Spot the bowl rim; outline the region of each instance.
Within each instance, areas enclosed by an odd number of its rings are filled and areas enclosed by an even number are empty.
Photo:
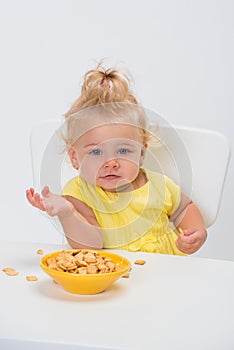
[[[131,266],[131,262],[126,258],[124,256],[107,251],[106,252],[109,255],[118,257],[119,258],[126,263],[127,263],[127,265],[124,269],[116,271],[104,273],[83,274],[72,273],[63,271],[58,271],[49,267],[45,265],[46,259],[48,259],[50,256],[57,255],[63,251],[70,252],[74,252],[80,250],[84,250],[90,252],[95,252],[99,254],[99,255],[103,255],[99,252],[103,252],[105,253],[105,251],[101,250],[89,249],[81,249],[77,248],[79,249],[64,249],[57,251],[52,252],[45,255],[40,259],[40,265],[43,270],[51,271],[57,275],[66,276],[76,277],[81,278],[81,277],[85,278],[96,277],[97,279],[98,275],[100,277],[112,275],[111,276],[127,273],[130,270]]]

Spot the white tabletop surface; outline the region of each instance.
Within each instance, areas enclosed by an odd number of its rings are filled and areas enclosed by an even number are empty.
[[[69,293],[53,282],[40,268],[39,263],[41,256],[36,253],[37,249],[43,249],[44,254],[63,249],[63,245],[54,245],[18,242],[1,242],[0,243],[0,262],[1,270],[5,267],[13,267],[20,272],[18,276],[10,277],[0,270],[1,319],[0,330],[0,350],[33,350],[118,349],[203,350],[234,350],[234,262],[208,259],[203,259],[196,257],[181,257],[143,253],[133,253],[121,251],[114,251],[129,259],[132,264],[132,270],[128,279],[122,278],[116,282],[105,292],[95,295],[77,295]],[[26,275],[35,275],[39,278],[37,282],[26,282]],[[142,266],[133,264],[136,259],[146,259],[146,264]]]

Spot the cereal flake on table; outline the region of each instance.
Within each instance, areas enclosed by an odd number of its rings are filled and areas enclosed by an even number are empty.
[[[19,272],[15,270],[16,269],[9,267],[5,267],[7,268],[3,268],[2,271],[9,276],[15,276],[19,274]]]
[[[35,276],[31,275],[29,276],[30,275],[26,276],[26,280],[31,282],[32,281],[36,281],[39,279]]]
[[[146,262],[146,260],[135,260],[134,264],[140,265],[144,265]]]

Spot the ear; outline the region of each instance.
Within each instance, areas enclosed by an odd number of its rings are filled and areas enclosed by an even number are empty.
[[[142,166],[143,163],[145,158],[146,151],[148,147],[148,144],[146,143],[144,143],[141,150],[140,162],[140,166]]]
[[[79,168],[79,164],[77,155],[76,150],[72,147],[68,150],[68,154],[72,164],[73,168],[74,168],[78,170]]]

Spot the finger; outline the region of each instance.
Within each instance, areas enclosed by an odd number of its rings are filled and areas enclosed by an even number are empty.
[[[201,240],[201,238],[199,236],[195,235],[188,235],[190,236],[186,236],[178,237],[179,244],[180,244],[186,247],[189,247],[193,245],[200,244]]]
[[[200,230],[196,227],[190,227],[185,229],[184,230],[184,234],[188,236],[189,235],[196,233],[196,232]]]
[[[199,237],[198,232],[194,232],[196,233],[191,233],[188,235],[181,236],[181,234],[178,238],[182,243],[187,244],[193,244],[200,240],[200,235]]]
[[[26,189],[26,195],[27,197],[31,195],[32,197],[34,194],[34,189],[32,188],[28,189]]]
[[[40,209],[45,211],[46,209],[46,208],[44,204],[43,200],[40,195],[39,193],[36,193],[34,196],[36,203],[37,203],[37,207]]]
[[[179,240],[179,243],[180,245],[188,248],[196,244],[198,244],[196,243],[200,241],[196,239],[192,239],[194,240],[185,241],[183,240]]]
[[[29,202],[34,206],[35,206],[36,202],[35,203],[34,191],[32,192],[31,190],[27,190],[26,192],[26,196]]]
[[[29,190],[31,193],[33,197],[34,194],[34,188],[31,187]]]
[[[194,233],[195,230],[193,228],[191,229],[192,228],[188,229],[182,229],[180,226],[178,229],[177,227],[178,233],[179,231],[180,236],[187,236],[193,233]]]
[[[184,232],[184,236],[189,236],[194,232],[190,232],[190,231],[186,229],[187,230],[182,231]]]
[[[181,242],[178,242],[179,247],[184,251],[190,251],[190,250],[195,248],[197,246],[197,242],[193,244],[189,244]]]
[[[180,240],[178,240],[175,242],[178,249],[184,253],[189,254],[191,254],[195,252],[199,249],[200,245],[201,244],[185,244],[178,241]]]
[[[34,204],[34,200],[31,190],[26,190],[26,197],[27,199],[30,203],[31,204],[33,205]]]
[[[41,198],[39,194],[37,193],[35,193],[35,195],[33,190],[33,195],[31,190],[27,190],[26,192],[26,196],[31,205],[41,210],[45,211],[45,208],[41,200]]]
[[[45,186],[42,191],[43,192],[41,192],[43,197],[47,197],[48,198],[50,194],[50,191],[48,186]]]

